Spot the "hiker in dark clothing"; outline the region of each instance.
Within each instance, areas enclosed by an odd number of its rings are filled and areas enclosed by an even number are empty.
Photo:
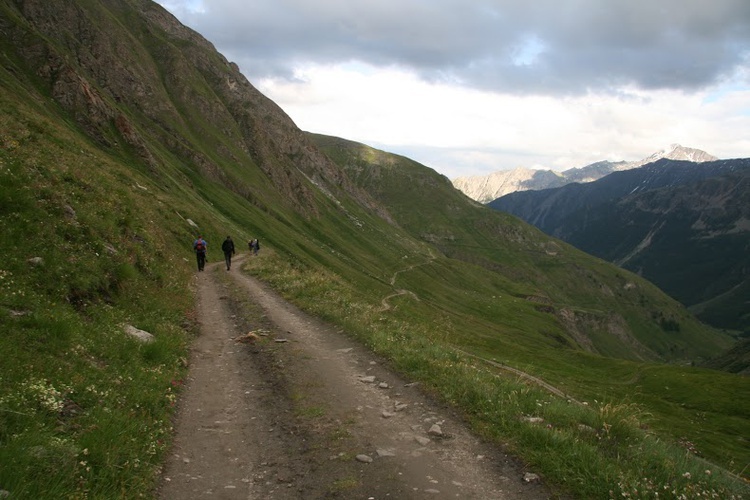
[[[231,258],[235,251],[235,247],[233,241],[229,235],[225,240],[222,245],[222,250],[224,253],[227,270],[228,271],[230,270],[231,262]]]
[[[249,242],[249,248],[251,252],[256,256],[260,248],[259,241],[256,237]]]
[[[207,242],[199,235],[197,239],[193,242],[193,247],[196,253],[197,263],[199,271],[203,271],[205,266],[207,246]]]

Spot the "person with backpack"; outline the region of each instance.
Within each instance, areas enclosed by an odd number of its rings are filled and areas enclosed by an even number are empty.
[[[253,255],[257,255],[258,252],[260,248],[259,241],[256,237],[249,242],[249,248]]]
[[[231,263],[231,258],[235,251],[235,247],[233,241],[230,236],[227,236],[225,240],[222,245],[222,251],[224,252],[225,260],[227,271],[231,270],[230,269]]]
[[[205,266],[206,258],[207,246],[207,242],[199,235],[197,239],[193,242],[193,247],[196,254],[198,269],[199,271],[203,271]]]

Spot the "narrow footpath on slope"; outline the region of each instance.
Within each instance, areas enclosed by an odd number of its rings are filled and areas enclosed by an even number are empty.
[[[188,377],[178,404],[175,439],[161,478],[157,497],[164,500],[219,499],[308,499],[331,498],[360,499],[546,499],[552,496],[540,481],[524,481],[526,471],[518,461],[475,437],[450,409],[429,399],[416,385],[395,375],[380,358],[332,326],[324,323],[292,306],[261,282],[240,271],[241,263],[243,254],[228,272],[221,262],[211,264],[195,278],[200,335],[193,344]]]

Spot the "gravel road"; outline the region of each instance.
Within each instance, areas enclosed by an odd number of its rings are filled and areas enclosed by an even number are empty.
[[[161,477],[158,497],[165,500],[206,499],[307,499],[330,498],[361,499],[541,499],[554,498],[541,481],[524,481],[527,472],[518,461],[475,437],[450,408],[432,401],[415,385],[388,370],[387,364],[332,325],[328,325],[298,310],[256,279],[240,270],[242,259],[263,257],[239,256],[230,272],[220,263],[209,264],[195,279],[200,334],[193,344],[188,378],[178,404],[175,441]]]

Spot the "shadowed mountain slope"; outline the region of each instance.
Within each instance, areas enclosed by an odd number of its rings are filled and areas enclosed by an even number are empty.
[[[547,233],[560,238],[587,252],[617,264],[649,279],[693,310],[705,321],[718,327],[742,330],[750,329],[748,306],[750,297],[750,159],[737,159],[702,163],[680,162],[664,160],[636,169],[612,174],[590,184],[572,184],[559,189],[513,193],[488,204],[493,208],[514,214],[535,225]]]

